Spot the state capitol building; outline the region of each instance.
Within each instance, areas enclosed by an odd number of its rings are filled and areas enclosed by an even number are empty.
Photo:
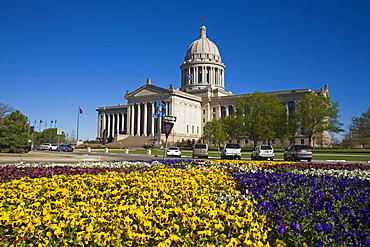
[[[204,125],[209,121],[231,115],[240,97],[251,97],[251,94],[235,95],[225,89],[225,66],[217,46],[207,37],[206,28],[202,22],[199,37],[188,47],[183,63],[180,67],[181,73],[181,86],[178,90],[171,85],[167,89],[153,85],[149,78],[144,85],[132,92],[126,91],[124,97],[127,101],[126,105],[109,106],[96,109],[98,113],[98,121],[97,140],[104,143],[123,140],[127,138],[136,138],[141,137],[144,143],[158,138],[161,131],[160,141],[165,141],[165,136],[162,125],[163,115],[177,117],[168,139],[169,143],[185,140],[197,141],[202,138]],[[284,91],[267,92],[263,94],[276,94],[285,104],[288,112],[293,112],[295,103],[306,94],[313,91],[320,95],[329,96],[328,88],[326,84],[319,90],[299,89]],[[315,138],[315,146],[319,145],[328,146],[330,142],[330,136],[327,132]],[[308,138],[304,136],[295,136],[288,139],[285,144],[308,144]],[[253,146],[253,141],[246,139],[235,140],[245,146]]]

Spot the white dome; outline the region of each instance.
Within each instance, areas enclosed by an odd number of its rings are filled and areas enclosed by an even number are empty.
[[[221,60],[220,54],[218,49],[216,45],[210,40],[206,37],[206,28],[203,24],[200,29],[200,37],[191,44],[188,49],[186,54],[185,61],[197,60],[201,60],[214,61],[220,62]]]
[[[188,92],[197,92],[197,90],[212,89],[219,89],[224,90],[224,71],[226,67],[222,62],[218,47],[206,37],[206,28],[204,25],[204,20],[202,20],[202,25],[200,28],[200,37],[190,45],[188,49],[183,63],[180,67],[181,71],[181,86],[180,90]]]

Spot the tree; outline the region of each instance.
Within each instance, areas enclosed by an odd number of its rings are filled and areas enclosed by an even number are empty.
[[[31,138],[30,133],[30,127],[27,121],[27,117],[20,112],[19,110],[14,111],[3,119],[3,123],[0,127],[0,151],[4,151],[9,152],[18,153],[29,152],[31,144],[30,142]]]
[[[349,126],[352,136],[357,137],[354,139],[356,139],[363,145],[370,143],[370,106],[365,112],[361,113],[361,117],[352,117],[351,120],[352,122],[350,126]]]
[[[11,107],[10,107],[6,104],[0,103],[0,125],[2,124],[2,120],[10,113],[15,110]]]
[[[66,137],[64,132],[63,131],[61,135],[57,135],[57,128],[47,128],[49,129],[45,129],[41,132],[34,132],[33,135],[33,139],[34,143],[41,143],[39,144],[46,143],[65,143],[66,141]]]
[[[256,146],[258,141],[268,140],[269,141],[276,138],[279,139],[283,139],[287,137],[288,133],[288,119],[287,110],[282,101],[274,94],[263,94],[258,92],[254,92],[251,97],[244,97],[239,99],[236,105],[235,117],[230,117],[228,122],[231,127],[228,128],[234,133],[232,134],[247,136],[254,141],[254,146]]]
[[[9,107],[9,105],[1,103],[0,104],[0,119],[4,118],[7,115],[13,111],[15,110],[11,107]]]
[[[208,122],[205,124],[204,135],[204,139],[205,139],[216,144],[217,144],[218,148],[220,147],[221,143],[222,143],[227,139],[228,135],[225,128],[224,119],[220,118],[222,119],[212,119],[214,120]]]
[[[316,134],[322,133],[325,131],[332,131],[336,132],[343,131],[340,127],[342,124],[338,120],[339,106],[339,102],[332,102],[330,98],[323,95],[319,95],[313,92],[307,94],[297,102],[294,115],[298,125],[298,130],[302,135],[306,135],[309,139],[309,144],[312,145],[312,141]]]

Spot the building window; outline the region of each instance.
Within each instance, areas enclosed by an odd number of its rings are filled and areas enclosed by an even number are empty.
[[[223,117],[223,118],[227,116],[226,114],[226,110],[228,106],[221,106],[221,117]]]
[[[187,133],[189,133],[189,125],[187,125]]]
[[[203,123],[205,123],[205,118],[203,118]]]
[[[194,126],[192,126],[192,134],[194,134]]]
[[[293,101],[289,101],[288,104],[288,113],[290,114],[294,112],[295,112],[295,102]]]
[[[197,134],[199,134],[199,126],[197,126]]]
[[[305,144],[305,140],[303,139],[301,139],[301,144]]]
[[[234,110],[234,106],[233,105],[229,105],[228,108],[229,112],[229,116],[233,116]]]
[[[203,114],[206,114],[206,112],[207,111],[203,110]]]

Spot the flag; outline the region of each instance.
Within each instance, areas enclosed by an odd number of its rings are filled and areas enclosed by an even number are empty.
[[[80,108],[79,107],[79,112],[80,114],[84,114],[84,111]]]
[[[188,79],[191,80],[192,80],[192,78],[193,74],[188,74]]]
[[[53,124],[53,120],[51,120],[51,124]]]
[[[43,123],[42,119],[41,121],[40,119],[40,123]]]
[[[156,106],[157,108],[161,108],[166,109],[166,105],[161,103],[161,102],[157,100],[156,102]]]

